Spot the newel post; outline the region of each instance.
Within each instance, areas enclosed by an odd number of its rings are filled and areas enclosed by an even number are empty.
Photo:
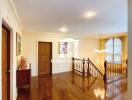
[[[83,64],[83,76],[85,76],[85,67],[84,69],[85,65],[85,60],[84,57],[82,62]]]
[[[104,70],[105,68],[104,73],[104,81],[106,84],[107,80],[107,61],[105,61],[104,64]]]
[[[74,73],[74,66],[75,68],[74,62],[75,60],[73,56],[72,58],[72,70]]]
[[[89,57],[88,60],[87,64],[88,64],[87,74],[89,77],[90,73],[89,62]]]
[[[126,59],[126,78],[128,75],[128,59]]]

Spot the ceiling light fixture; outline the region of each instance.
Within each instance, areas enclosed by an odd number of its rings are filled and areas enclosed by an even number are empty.
[[[96,13],[93,11],[88,11],[86,12],[85,12],[83,16],[85,17],[83,18],[92,18],[96,16]]]
[[[68,31],[69,30],[65,27],[61,27],[59,30],[59,31],[64,33]]]
[[[105,53],[107,51],[104,49],[102,49],[101,40],[102,40],[101,37],[101,33],[100,36],[100,40],[99,38],[100,46],[99,48],[94,50],[96,53]]]

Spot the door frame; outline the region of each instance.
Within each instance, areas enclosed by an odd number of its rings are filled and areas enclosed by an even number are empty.
[[[46,43],[50,43],[51,45],[51,74],[50,72],[51,76],[53,74],[52,71],[52,54],[53,50],[52,52],[53,48],[53,44],[52,46],[53,43],[52,42],[42,41],[37,41],[37,67],[38,71],[37,69],[37,75],[39,75],[39,71],[38,58],[39,58],[38,53],[38,48],[39,42]]]
[[[10,100],[11,93],[10,95],[11,91],[11,72],[10,74],[11,66],[11,30],[8,25],[7,25],[5,21],[2,20],[2,30],[4,28],[7,32],[7,44],[8,42],[7,49],[7,57],[8,55],[7,60],[7,74],[8,72],[7,77],[7,100]],[[3,34],[3,33],[2,32],[2,34]],[[3,93],[2,92],[2,94],[3,94]]]

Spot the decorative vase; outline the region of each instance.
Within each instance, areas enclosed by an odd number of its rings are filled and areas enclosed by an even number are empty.
[[[20,61],[19,66],[21,70],[24,69],[28,68],[27,67],[27,61],[25,57],[21,56],[21,57]]]

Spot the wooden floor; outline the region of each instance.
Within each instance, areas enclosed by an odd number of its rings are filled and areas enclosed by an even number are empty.
[[[32,78],[31,85],[31,91],[30,93],[28,89],[22,89],[20,93],[19,92],[17,100],[127,100],[127,82],[125,79],[120,81],[117,81],[113,83],[106,85],[104,85],[103,80],[99,80],[91,76],[87,77],[88,78],[83,78],[75,74],[73,74],[70,72],[67,73],[55,74],[51,76],[52,75],[47,75],[39,77],[36,77]]]

